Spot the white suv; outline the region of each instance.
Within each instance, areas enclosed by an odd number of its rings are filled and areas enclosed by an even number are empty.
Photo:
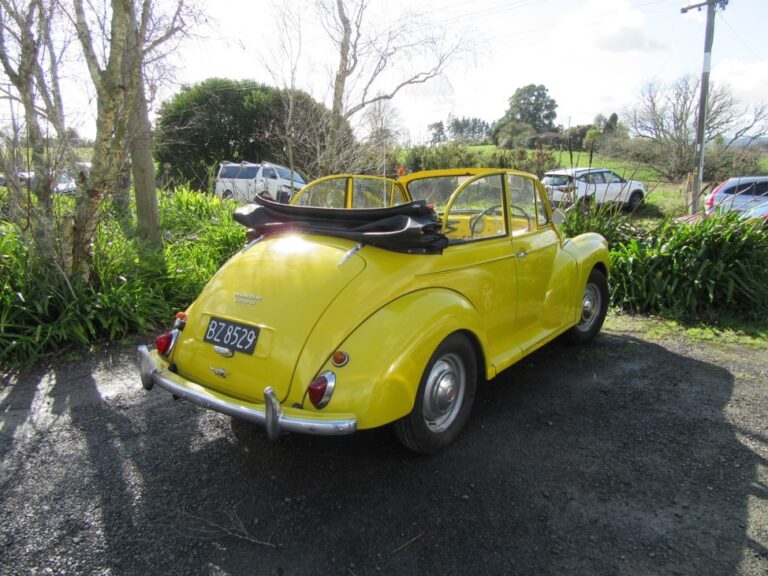
[[[579,202],[612,203],[619,203],[631,210],[638,208],[643,202],[645,198],[645,187],[643,183],[635,180],[626,180],[611,170],[602,168],[577,168],[575,169],[564,169],[547,172],[542,180],[550,199],[555,205],[566,204],[571,204]]]
[[[239,163],[223,162],[220,166],[215,183],[215,194],[219,197],[225,199],[232,199],[242,202],[250,202],[258,195],[265,196],[271,199],[287,203],[295,193],[303,187],[305,183],[301,176],[295,171],[291,175],[291,170],[285,167],[268,163],[259,164],[246,162]]]

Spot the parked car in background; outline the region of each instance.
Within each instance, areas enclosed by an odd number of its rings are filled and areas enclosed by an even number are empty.
[[[743,212],[745,218],[751,220],[757,220],[762,219],[764,223],[768,225],[768,198],[766,201]]]
[[[222,199],[233,199],[240,202],[251,202],[257,196],[265,196],[270,199],[285,202],[289,202],[294,193],[306,185],[299,173],[283,166],[269,163],[244,163],[222,162],[215,180],[215,194]]]
[[[59,176],[54,189],[56,193],[60,194],[71,195],[75,194],[76,190],[76,181],[67,171],[63,171]]]
[[[556,206],[576,204],[581,202],[604,203],[613,203],[620,204],[631,210],[635,210],[645,201],[645,185],[641,182],[634,180],[626,180],[611,170],[603,168],[574,168],[554,170],[547,172],[542,180],[550,199]]]
[[[746,213],[755,210],[755,214],[759,216],[768,202],[768,176],[749,176],[745,177],[732,177],[715,187],[705,200],[705,208],[708,214],[717,210],[724,211],[737,211]]]
[[[148,391],[157,385],[176,397],[231,416],[236,430],[244,424],[264,427],[272,440],[285,431],[334,436],[393,423],[396,436],[409,450],[434,454],[455,440],[469,417],[477,386],[562,334],[573,343],[587,343],[600,331],[607,310],[609,258],[606,240],[595,232],[563,239],[541,183],[534,176],[512,170],[474,168],[418,172],[393,180],[377,177],[343,175],[310,183],[301,196],[324,206],[282,204],[257,196],[255,203],[237,208],[234,219],[248,228],[248,243],[215,274],[196,300],[176,317],[173,329],[157,338],[154,349],[138,347],[141,382]],[[345,195],[359,189],[357,200]]]

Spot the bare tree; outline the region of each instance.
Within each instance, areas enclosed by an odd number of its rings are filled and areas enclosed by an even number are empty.
[[[61,259],[55,236],[56,224],[53,208],[52,188],[63,162],[74,168],[75,159],[67,142],[71,132],[67,131],[59,75],[59,65],[69,42],[66,33],[60,34],[58,46],[54,40],[53,30],[63,24],[57,3],[52,0],[30,0],[26,1],[0,0],[0,59],[3,74],[10,81],[6,85],[5,96],[19,103],[23,111],[24,138],[29,160],[25,171],[34,173],[34,179],[29,174],[23,183],[16,176],[19,166],[17,155],[19,147],[18,134],[19,126],[12,127],[12,157],[2,154],[2,168],[6,175],[12,197],[11,205],[17,213],[26,212],[28,224],[26,228],[43,260],[54,269],[66,269],[66,259]],[[50,150],[50,143],[55,140],[60,150]],[[30,194],[35,196],[36,202],[31,201]]]
[[[388,157],[389,153],[397,144],[400,133],[399,117],[397,111],[388,100],[379,100],[368,107],[364,112],[364,119],[367,130],[367,135],[365,143],[368,148],[368,154],[370,158],[375,159],[374,164],[377,168],[377,172],[383,176],[387,177]]]
[[[662,175],[673,180],[680,179],[694,168],[694,158],[695,124],[698,112],[699,80],[692,76],[686,76],[666,86],[651,82],[644,87],[635,108],[627,114],[627,123],[633,136],[652,143],[654,148],[652,162]],[[705,144],[715,141],[723,141],[725,150],[737,143],[748,144],[765,134],[768,129],[768,109],[765,105],[749,108],[741,106],[728,85],[718,85],[711,88],[707,108],[705,134]]]
[[[333,79],[331,120],[326,148],[326,171],[337,172],[342,148],[339,136],[342,123],[373,103],[392,99],[406,87],[422,84],[441,75],[449,64],[458,56],[463,47],[461,40],[448,44],[439,29],[425,25],[422,19],[412,15],[405,15],[397,23],[376,31],[368,18],[369,0],[317,0],[321,23],[338,51],[338,60]]]
[[[278,50],[279,54],[272,50],[267,53],[272,57],[262,57],[262,63],[272,76],[276,84],[282,87],[281,93],[284,109],[284,119],[279,131],[292,179],[296,168],[295,164],[294,143],[302,126],[297,120],[297,72],[302,52],[300,6],[295,3],[285,3],[280,5],[278,20],[279,43]]]
[[[168,5],[152,0],[106,0],[102,3],[79,0],[0,0],[0,62],[3,76],[8,79],[4,92],[7,97],[17,99],[23,112],[25,144],[35,178],[27,180],[27,186],[34,185],[27,195],[15,176],[19,167],[8,165],[3,154],[3,170],[9,178],[12,197],[11,206],[27,213],[28,229],[40,254],[47,263],[61,270],[65,279],[75,277],[88,281],[90,273],[90,252],[99,217],[101,199],[115,193],[120,174],[130,154],[134,159],[139,227],[143,237],[159,242],[159,230],[144,72],[149,64],[160,62],[172,45],[168,42],[186,29],[189,15],[196,12],[187,8],[186,0],[177,0],[164,12]],[[96,91],[97,123],[91,171],[80,171],[73,214],[54,215],[52,189],[62,168],[77,174],[77,161],[70,140],[74,133],[68,126],[59,76],[63,58],[75,36],[82,50],[83,59]]]

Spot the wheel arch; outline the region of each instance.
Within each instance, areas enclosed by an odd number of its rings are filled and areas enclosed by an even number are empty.
[[[412,409],[423,372],[433,353],[444,340],[455,333],[460,333],[468,339],[475,354],[479,379],[488,373],[487,345],[480,314],[462,294],[447,288],[428,288],[404,295],[383,306],[354,329],[334,350],[344,350],[350,357],[348,365],[335,368],[328,358],[319,371],[332,370],[336,376],[336,389],[327,409],[331,411],[354,412],[358,419],[358,429],[378,427],[394,421],[408,414]],[[308,373],[295,379],[291,388],[291,395],[295,400],[309,382]],[[305,409],[314,409],[305,404]]]

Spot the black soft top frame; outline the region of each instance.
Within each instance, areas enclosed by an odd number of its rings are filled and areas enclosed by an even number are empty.
[[[234,220],[247,228],[253,229],[257,236],[289,231],[310,233],[344,238],[389,250],[406,253],[429,254],[441,253],[448,243],[447,237],[441,234],[435,211],[422,200],[385,208],[358,209],[350,208],[327,208],[281,204],[262,197],[256,196],[254,203],[237,208],[234,214]]]

